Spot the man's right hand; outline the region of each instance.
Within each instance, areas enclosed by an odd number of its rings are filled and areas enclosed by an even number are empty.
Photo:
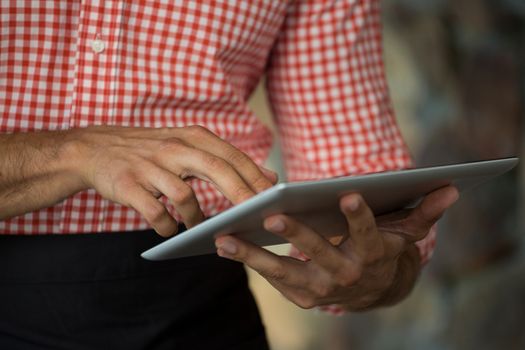
[[[105,198],[137,210],[161,236],[169,236],[177,232],[177,223],[158,198],[163,195],[169,199],[187,227],[192,227],[205,219],[192,188],[183,180],[194,177],[210,182],[233,203],[237,204],[270,187],[278,181],[276,174],[257,165],[244,153],[200,125],[177,128],[134,128],[106,126],[97,126],[61,132],[65,147],[57,153],[69,159],[72,171],[70,175],[76,176],[81,187],[74,192],[92,188]]]

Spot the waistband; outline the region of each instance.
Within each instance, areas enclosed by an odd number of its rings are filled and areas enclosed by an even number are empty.
[[[192,269],[220,270],[229,269],[238,269],[240,264],[221,258],[214,254],[155,262],[149,261],[140,257],[140,253],[167,239],[161,237],[152,230],[142,231],[102,233],[90,234],[29,236],[23,235],[0,235],[0,283],[29,283],[106,280],[116,279],[135,278],[174,271]],[[179,232],[185,231],[185,227],[181,225]]]

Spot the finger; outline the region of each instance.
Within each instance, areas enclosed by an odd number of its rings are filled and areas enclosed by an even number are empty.
[[[185,132],[180,134],[183,140],[195,147],[222,159],[229,163],[250,187],[254,191],[258,193],[274,185],[261,168],[247,155],[229,143],[223,140],[212,132],[201,126],[195,125],[185,128]]]
[[[166,170],[156,167],[152,175],[151,183],[156,189],[169,198],[175,209],[180,215],[186,227],[189,228],[194,226],[203,221],[205,217],[200,207],[193,189],[185,182],[177,176]]]
[[[260,169],[270,182],[274,185],[278,182],[278,174],[275,172],[269,169],[262,166],[259,166]]]
[[[319,297],[318,297],[308,289],[302,288],[291,287],[275,281],[269,280],[269,283],[275,288],[280,291],[283,296],[298,306],[304,309],[311,309],[322,304],[322,302]]]
[[[349,232],[349,239],[352,246],[352,252],[361,258],[371,262],[375,261],[383,257],[384,253],[384,248],[382,240],[378,232],[374,215],[371,210],[365,202],[360,194],[356,193],[352,193],[342,197],[340,201],[340,208],[346,218]]]
[[[411,242],[418,241],[424,238],[428,233],[433,225],[440,219],[447,209],[453,205],[459,199],[459,191],[453,186],[447,186],[430,193],[424,197],[418,206],[412,210],[407,218],[407,225],[414,229],[405,231],[413,233],[412,235],[406,235]]]
[[[192,175],[201,179],[212,183],[234,204],[240,203],[254,196],[256,193],[249,185],[230,164],[221,158],[197,149],[193,149],[180,159],[181,163],[185,165]]]
[[[144,150],[144,157],[149,157],[153,139],[150,139],[153,135],[156,142],[161,141],[161,149],[170,148],[172,141],[177,140],[177,143],[185,143],[189,146],[200,149],[221,158],[230,163],[255,192],[260,192],[270,187],[277,182],[277,174],[274,172],[256,164],[250,157],[232,145],[222,139],[209,130],[199,125],[194,125],[189,127],[175,128],[121,128],[120,132],[125,133],[127,138],[135,138],[134,143],[140,145],[144,145],[144,147],[139,147],[138,151]],[[157,142],[153,149],[157,148],[158,144]]]
[[[355,274],[359,272],[359,268],[336,247],[334,246],[322,236],[307,226],[286,215],[274,215],[265,219],[264,224],[265,229],[284,238],[291,243],[325,271],[337,279],[344,279],[345,281],[350,278]]]
[[[432,192],[423,198],[422,202],[415,208],[411,214],[414,218],[424,223],[429,224],[428,229],[444,214],[444,212],[457,201],[459,197],[459,193],[456,187],[452,186],[447,186]]]
[[[176,233],[178,227],[177,222],[169,213],[163,204],[156,199],[153,195],[138,184],[135,186],[128,188],[126,195],[128,205],[143,215],[143,216],[159,235],[164,237],[168,237]]]
[[[213,183],[232,203],[237,204],[246,200],[256,194],[251,188],[230,164],[223,159],[205,151],[193,147],[178,139],[172,138],[163,141],[164,145],[162,146],[163,152],[156,156],[156,162],[162,167],[178,175],[183,179],[189,177],[194,176],[203,180]]]
[[[377,227],[383,238],[385,249],[385,258],[396,259],[399,255],[405,251],[408,245],[413,244],[413,238],[407,239],[406,230],[412,231],[418,229],[410,226],[407,226],[408,218],[413,209],[404,209],[381,215],[375,218]]]
[[[249,242],[241,240],[231,235],[217,237],[216,242],[217,252],[219,256],[231,259],[245,264],[257,272],[265,278],[269,280],[278,282],[286,285],[303,286],[307,285],[310,279],[316,277],[309,275],[301,262],[292,258],[281,257],[263,248],[257,246]]]

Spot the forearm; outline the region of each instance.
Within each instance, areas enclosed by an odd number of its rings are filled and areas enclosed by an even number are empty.
[[[48,131],[44,132],[17,133],[0,135],[0,220],[4,220],[9,218],[53,205],[85,188],[79,177],[75,176],[74,167],[76,163],[72,145],[67,131]]]

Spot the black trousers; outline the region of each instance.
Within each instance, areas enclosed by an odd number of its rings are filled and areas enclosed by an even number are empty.
[[[72,235],[18,236],[0,235],[0,349],[240,349],[268,349],[264,329],[255,303],[247,285],[247,277],[242,265],[213,255],[158,262],[150,262],[140,258],[140,253],[163,240],[152,231]]]

